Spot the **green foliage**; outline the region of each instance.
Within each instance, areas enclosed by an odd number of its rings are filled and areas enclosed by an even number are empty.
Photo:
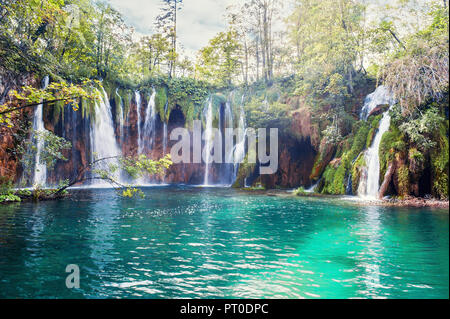
[[[404,165],[403,165],[397,170],[397,174],[398,192],[400,197],[403,197],[408,195],[409,193],[410,179],[410,173],[408,167]]]
[[[366,147],[367,148],[369,148],[372,144],[374,138],[378,129],[380,120],[381,120],[382,116],[383,115],[378,115],[372,119],[371,126],[367,136]]]
[[[420,150],[425,151],[433,147],[437,144],[432,140],[432,135],[438,130],[440,126],[444,119],[441,117],[437,108],[432,106],[426,110],[424,114],[418,114],[412,118],[411,118],[400,125],[400,130],[406,134],[411,142],[415,144]]]
[[[367,147],[367,139],[369,132],[369,127],[366,122],[362,122],[360,127],[357,132],[353,140],[353,141],[348,157],[349,160],[352,161]]]
[[[137,159],[129,157],[120,159],[121,164],[123,169],[134,179],[142,176],[145,174],[154,175],[163,173],[167,169],[172,165],[172,162],[169,154],[163,158],[157,161],[148,158],[145,154],[140,154]]]
[[[161,87],[156,90],[155,103],[156,108],[157,112],[160,116],[162,121],[165,122],[167,121],[166,116],[165,109],[168,102],[167,92],[167,88],[165,87]]]
[[[61,137],[60,137],[49,131],[45,130],[46,131],[35,131],[33,139],[27,141],[19,148],[22,155],[22,161],[27,172],[27,174],[30,174],[32,165],[36,156],[37,148],[38,143],[44,143],[40,153],[40,164],[46,165],[49,170],[53,169],[58,160],[67,161],[67,158],[63,155],[63,151],[71,149],[72,145],[70,142]]]
[[[409,159],[412,160],[413,160],[418,163],[422,163],[426,160],[425,159],[424,155],[415,148],[410,148],[409,151]]]
[[[20,197],[19,197],[15,194],[13,182],[12,180],[6,177],[0,176],[0,204],[7,203],[15,202],[19,202],[21,201]]]
[[[291,105],[279,102],[275,102],[271,104],[264,100],[260,98],[256,97],[252,97],[250,101],[244,106],[246,112],[246,116],[248,123],[249,127],[260,128],[266,127],[269,128],[278,128],[281,134],[289,134],[289,131],[291,120],[290,112],[294,110]]]
[[[296,196],[302,196],[307,194],[304,188],[302,187],[297,188],[296,190],[294,190],[293,194]]]
[[[124,190],[123,189],[122,195],[123,197],[132,198],[136,196],[137,195],[141,197],[142,199],[145,196],[142,190],[135,188],[131,188],[131,187]]]
[[[354,84],[353,65],[360,53],[359,40],[365,35],[361,23],[364,14],[362,5],[349,0],[341,1],[338,6],[334,1],[327,0],[325,1],[302,1],[296,2],[293,12],[289,19],[289,33],[292,42],[297,49],[296,60],[296,68],[299,75],[297,94],[307,96],[311,101],[333,105],[340,104],[351,91]]]
[[[387,168],[388,164],[394,160],[395,153],[400,152],[404,152],[406,149],[406,145],[403,140],[403,136],[398,127],[391,123],[390,130],[384,134],[381,140],[380,145],[379,151],[380,167],[380,176],[384,176]]]
[[[415,112],[418,107],[430,99],[438,100],[443,91],[448,91],[449,80],[448,59],[449,61],[448,38],[448,7],[433,5],[430,14],[432,18],[432,22],[427,24],[416,32],[406,36],[403,42],[397,38],[395,39],[401,44],[386,61],[383,71],[384,82],[390,89],[399,101],[404,115]],[[385,29],[393,35],[392,28],[389,27]]]
[[[16,191],[16,195],[20,197],[31,197],[32,195],[32,191],[25,189],[20,189]]]
[[[4,203],[15,202],[21,202],[21,198],[19,196],[12,194],[8,194],[6,195],[0,195],[0,204]]]
[[[64,81],[60,82],[53,82],[49,84],[47,88],[37,89],[31,86],[25,86],[21,88],[21,92],[12,89],[9,93],[10,99],[4,104],[0,106],[0,123],[9,127],[14,126],[11,120],[12,116],[18,115],[18,108],[17,103],[22,104],[21,108],[32,107],[43,101],[48,105],[55,105],[54,110],[54,117],[58,118],[64,105],[70,105],[76,112],[79,108],[79,101],[83,99],[96,100],[100,98],[96,90],[94,90],[95,86],[102,85],[97,81],[84,80],[80,85],[69,84]]]
[[[248,187],[243,188],[243,190],[250,191],[259,191],[266,190],[266,187],[259,182],[257,182],[254,186]]]
[[[448,121],[441,124],[436,140],[438,141],[436,147],[432,149],[430,153],[431,157],[432,176],[432,189],[433,195],[439,198],[444,199],[449,199],[449,151],[448,128]]]
[[[249,154],[246,154],[246,155],[243,162],[239,165],[238,173],[236,179],[236,180],[232,186],[234,188],[241,188],[245,186],[245,179],[249,177],[255,170],[256,166],[256,163],[250,163],[248,162]],[[252,157],[257,155],[255,154],[250,154]]]
[[[341,143],[338,151],[336,157],[340,157],[338,166],[336,166],[329,164],[326,168],[323,174],[323,187],[321,191],[322,193],[329,194],[342,195],[346,193],[347,177],[352,173],[352,183],[353,191],[355,194],[359,180],[360,172],[365,163],[364,159],[363,152],[367,147],[367,143],[371,130],[376,128],[372,126],[378,125],[378,117],[370,123],[363,121],[359,121],[354,125],[353,130],[354,132]]]
[[[238,54],[241,45],[237,41],[237,32],[231,28],[225,32],[218,33],[214,38],[210,40],[208,45],[199,51],[200,58],[196,68],[200,78],[222,86],[231,86],[233,76],[237,73],[239,65]]]
[[[352,176],[352,192],[353,194],[357,194],[357,190],[359,185],[361,175],[361,171],[366,165],[366,163],[364,153],[361,153],[355,161],[352,166],[351,172]]]

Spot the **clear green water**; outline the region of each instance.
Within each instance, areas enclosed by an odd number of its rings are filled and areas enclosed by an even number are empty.
[[[329,199],[284,198],[246,193],[228,189],[209,189],[181,187],[146,188],[147,198],[138,200],[122,199],[109,190],[82,191],[76,197],[61,201],[0,207],[0,297],[5,298],[242,298],[449,298],[449,213],[441,210],[361,207]],[[81,289],[70,290],[65,287],[65,269],[68,264],[78,264],[81,271]]]

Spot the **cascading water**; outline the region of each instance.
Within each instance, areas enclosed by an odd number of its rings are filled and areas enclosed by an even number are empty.
[[[206,111],[205,115],[206,123],[206,128],[204,133],[206,142],[205,149],[206,154],[205,159],[205,163],[204,184],[205,186],[209,185],[209,168],[210,164],[209,163],[211,159],[212,137],[213,130],[212,129],[213,116],[212,107],[212,98],[210,98]]]
[[[222,173],[221,171],[222,178],[222,182],[224,185],[228,184],[232,184],[234,180],[234,165],[235,161],[234,159],[235,147],[233,146],[230,150],[226,150],[228,154],[226,154],[226,160],[224,164],[222,164]],[[222,125],[224,125],[225,130],[223,132],[224,135],[226,129],[234,129],[234,123],[232,103],[233,97],[233,93],[230,93],[229,97],[225,105],[224,113],[224,117],[223,124],[221,119],[219,126],[219,129],[222,129]]]
[[[236,145],[234,149],[234,165],[233,180],[232,182],[234,183],[237,177],[237,175],[239,167],[239,163],[240,163],[244,160],[245,154],[245,145],[246,137],[247,133],[246,122],[244,107],[244,94],[241,99],[239,125],[240,131],[241,129],[243,133],[240,139],[241,140],[238,140]]]
[[[385,86],[381,85],[380,84],[374,92],[370,94],[365,98],[364,105],[361,111],[360,116],[360,120],[367,120],[367,119],[373,109],[380,105],[392,105],[396,102]]]
[[[146,139],[150,137],[149,149],[153,149],[155,140],[156,132],[155,127],[156,129],[156,104],[155,106],[156,91],[153,89],[152,93],[149,99],[149,101],[146,112],[146,116],[145,118],[143,135]],[[143,149],[140,149],[139,153],[143,153]],[[144,147],[142,144],[142,148]]]
[[[366,150],[364,155],[366,164],[365,170],[362,172],[358,189],[358,195],[363,197],[375,199],[378,197],[380,176],[380,170],[379,149],[383,135],[389,130],[391,118],[388,110],[384,113],[379,125],[378,131],[370,148]],[[361,112],[361,118],[367,120],[369,114],[376,106],[389,104],[391,107],[395,102],[394,98],[384,86],[379,86],[377,90],[366,98],[364,106]]]
[[[138,133],[137,138],[138,150],[138,154],[140,154],[140,150],[142,149],[141,127],[141,96],[139,91],[135,91],[135,96],[137,115],[137,122],[136,124]]]
[[[168,130],[167,124],[168,120],[169,119],[166,119],[163,124],[163,155],[166,155],[167,146]],[[166,116],[167,116],[168,108],[168,103],[167,101],[164,109],[165,115]]]
[[[47,169],[46,165],[41,163],[41,153],[44,146],[44,142],[42,139],[38,139],[36,143],[35,167],[34,172],[33,185],[37,185],[46,186],[47,173]],[[39,104],[36,109],[34,114],[33,125],[33,132],[45,132],[43,117],[43,104]],[[45,76],[43,80],[43,86],[42,84],[43,89],[46,89],[49,83],[49,77]]]
[[[118,92],[118,89],[116,89],[115,93],[119,100],[118,108],[119,128],[120,139],[121,143],[123,143],[124,137],[124,119],[123,102],[122,98]]]
[[[122,155],[117,142],[115,135],[111,110],[107,93],[103,90],[103,95],[99,102],[95,102],[95,120],[91,120],[90,143],[91,141],[92,160],[107,159],[99,162],[96,167],[102,169],[109,169],[108,164],[118,164],[117,157]],[[91,185],[98,186],[109,185],[106,181],[96,180]],[[120,181],[121,172],[117,172],[115,177]],[[95,158],[93,157],[95,153]]]

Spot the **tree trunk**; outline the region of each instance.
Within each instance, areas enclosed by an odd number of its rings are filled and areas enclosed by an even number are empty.
[[[380,190],[378,196],[379,199],[382,199],[387,191],[393,175],[395,170],[394,167],[394,163],[392,162],[390,162],[386,171],[383,182],[380,188]]]

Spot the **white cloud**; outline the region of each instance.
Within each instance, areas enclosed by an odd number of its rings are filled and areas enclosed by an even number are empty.
[[[183,5],[178,17],[178,39],[180,44],[184,47],[187,54],[191,55],[198,50],[206,45],[211,38],[217,33],[226,29],[226,21],[225,17],[226,11],[226,7],[232,4],[236,4],[240,2],[239,0],[184,0]],[[154,33],[154,24],[156,16],[160,13],[160,9],[162,5],[162,1],[158,0],[107,0],[113,7],[122,13],[127,23],[135,28],[138,34],[150,34]]]

